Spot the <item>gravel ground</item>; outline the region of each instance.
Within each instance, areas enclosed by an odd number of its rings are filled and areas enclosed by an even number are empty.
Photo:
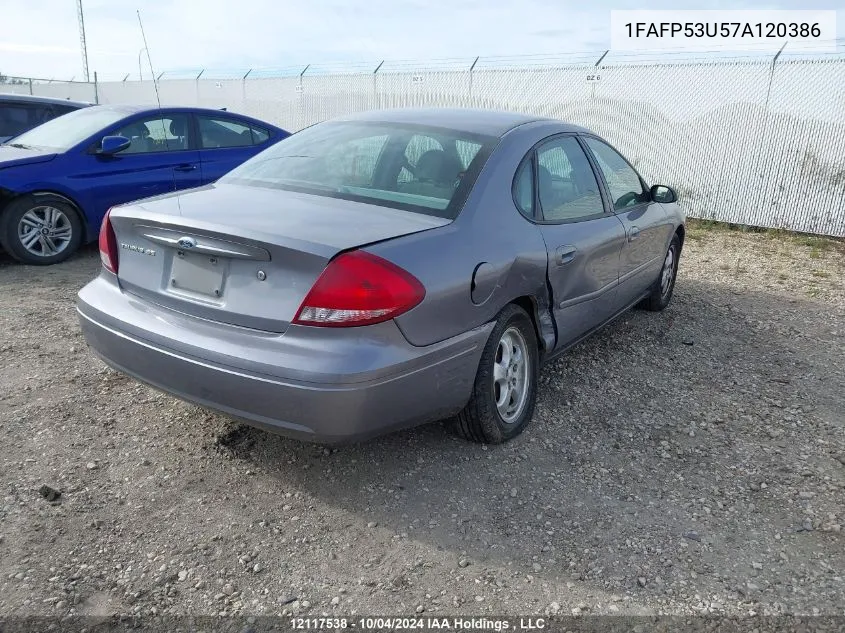
[[[331,450],[276,437],[154,391],[108,369],[88,351],[76,325],[75,294],[99,269],[97,251],[89,249],[63,265],[39,269],[0,260],[0,487],[0,615],[218,614],[590,614],[843,614],[845,607],[845,251],[839,242],[697,228],[688,236],[673,304],[662,314],[634,311],[544,370],[535,421],[521,437],[504,446],[478,446],[458,440],[440,423],[355,446]]]

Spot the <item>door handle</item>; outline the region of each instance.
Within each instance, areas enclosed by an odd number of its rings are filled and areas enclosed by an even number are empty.
[[[557,247],[555,254],[555,261],[558,266],[561,266],[570,263],[575,257],[577,250],[576,246],[568,245]]]
[[[628,235],[628,242],[632,241],[637,238],[640,232],[640,230],[638,226],[635,225],[631,227],[631,228]]]
[[[175,171],[186,172],[195,170],[198,167],[194,164],[183,164],[175,167],[174,168]]]

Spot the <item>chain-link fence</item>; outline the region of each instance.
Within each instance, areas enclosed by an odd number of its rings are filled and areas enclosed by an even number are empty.
[[[451,68],[428,70],[385,64],[373,70],[327,73],[308,68],[279,78],[248,72],[236,77],[214,78],[204,74],[180,79],[166,73],[158,78],[160,102],[227,109],[252,115],[293,131],[335,116],[371,109],[423,106],[445,106],[504,109],[563,119],[590,128],[609,140],[628,156],[648,181],[675,186],[690,217],[845,237],[845,59],[840,55],[810,57],[696,61],[654,61],[634,63],[573,63],[564,65],[467,63],[461,71]],[[112,103],[157,103],[152,81],[123,81],[88,84],[29,83],[13,86],[14,90]]]
[[[0,94],[5,93],[32,95],[94,103],[98,102],[96,82],[70,81],[4,76],[0,75]]]

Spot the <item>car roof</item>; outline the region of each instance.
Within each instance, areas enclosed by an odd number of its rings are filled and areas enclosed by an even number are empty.
[[[110,110],[118,113],[122,113],[127,116],[135,114],[148,112],[154,113],[160,110],[181,111],[214,115],[229,115],[240,118],[254,121],[264,126],[269,126],[278,129],[282,129],[275,125],[238,112],[234,112],[224,109],[217,109],[192,106],[163,104],[161,106],[145,104],[103,104],[91,107]]]
[[[334,119],[338,121],[363,121],[429,125],[459,130],[471,133],[500,137],[510,130],[523,124],[541,121],[557,124],[561,132],[582,132],[586,129],[545,117],[504,111],[463,108],[399,108],[393,109],[368,111]]]
[[[15,93],[0,93],[0,100],[8,102],[15,102],[35,104],[55,104],[75,106],[80,108],[94,105],[89,102],[76,101],[54,97],[48,97]]]

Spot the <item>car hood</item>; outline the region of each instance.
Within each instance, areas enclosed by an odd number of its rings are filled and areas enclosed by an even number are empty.
[[[3,169],[25,165],[50,161],[56,157],[56,153],[52,151],[33,149],[26,149],[14,147],[7,145],[0,145],[0,169]]]

